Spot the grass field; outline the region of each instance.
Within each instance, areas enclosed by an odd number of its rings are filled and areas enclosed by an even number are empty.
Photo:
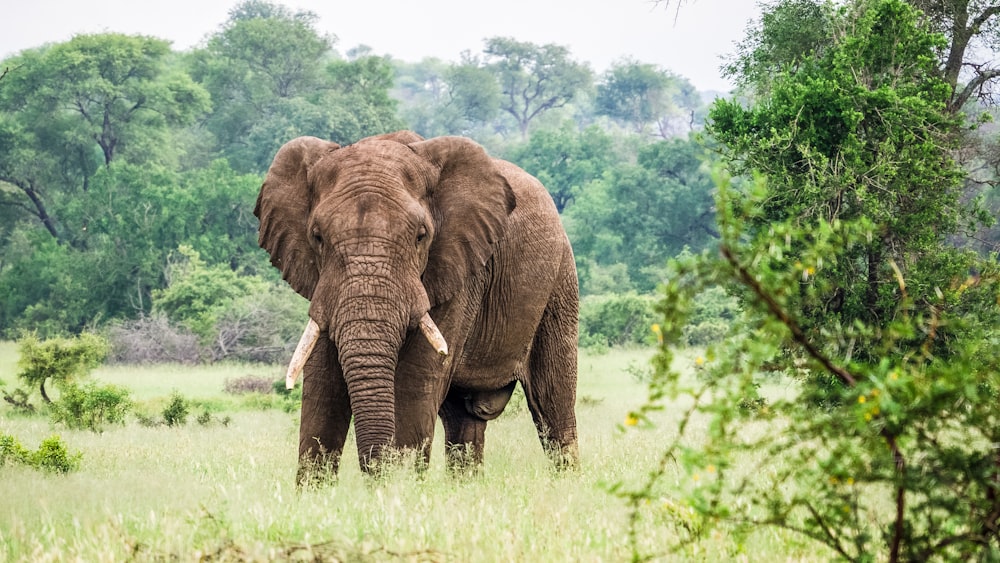
[[[105,367],[94,372],[97,379],[128,386],[138,401],[153,405],[176,389],[189,398],[224,409],[233,406],[229,426],[188,424],[178,428],[140,426],[134,419],[99,434],[52,426],[46,417],[14,415],[7,405],[0,406],[0,433],[15,434],[30,449],[52,434],[59,434],[72,451],[83,452],[81,470],[59,476],[19,466],[0,466],[0,561],[249,560],[452,561],[624,561],[632,556],[627,535],[627,512],[623,501],[607,492],[607,483],[639,481],[655,464],[665,442],[674,436],[673,418],[677,409],[666,409],[655,430],[618,430],[627,412],[645,400],[646,388],[632,373],[645,368],[651,350],[617,350],[600,356],[581,354],[578,417],[582,463],[579,472],[554,474],[543,454],[526,409],[519,405],[488,426],[485,466],[477,476],[454,479],[445,473],[440,439],[434,444],[430,469],[421,477],[404,467],[375,482],[361,474],[350,442],[337,485],[299,492],[293,485],[297,439],[297,413],[242,408],[222,392],[224,379],[250,373],[280,378],[282,366],[165,366],[146,368]],[[719,531],[683,553],[664,554],[665,560],[825,560],[829,557],[791,534],[764,529],[738,541]],[[672,538],[671,514],[652,507],[640,523],[639,540],[644,553],[658,553]],[[8,342],[0,344],[0,380],[15,387],[16,348]],[[679,355],[683,366],[692,364],[692,352]]]

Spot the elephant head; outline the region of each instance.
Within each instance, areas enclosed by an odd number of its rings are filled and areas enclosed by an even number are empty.
[[[400,132],[370,138],[345,146],[308,136],[289,141],[278,151],[264,181],[254,213],[260,219],[259,242],[293,290],[310,300],[309,323],[289,366],[287,383],[291,386],[321,334],[330,338],[347,385],[361,464],[365,469],[392,443],[395,429],[394,382],[398,353],[409,332],[420,329],[439,354],[448,354],[447,343],[428,312],[451,299],[488,260],[515,205],[514,193],[481,146],[463,137],[446,137],[424,140],[414,133]]]

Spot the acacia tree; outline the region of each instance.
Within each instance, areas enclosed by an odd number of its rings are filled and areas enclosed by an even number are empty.
[[[64,225],[61,210],[72,198],[86,191],[99,165],[108,166],[120,156],[133,163],[162,162],[177,155],[166,149],[170,128],[188,123],[208,107],[208,94],[187,76],[168,67],[169,44],[161,39],[117,34],[80,35],[67,42],[24,52],[10,61],[19,71],[8,76],[0,93],[0,147],[0,180],[17,189],[16,198],[9,195],[6,203],[33,215],[55,240],[76,244],[83,225]]]
[[[564,46],[549,44],[540,46],[529,42],[522,42],[506,37],[494,37],[486,40],[484,66],[497,78],[502,95],[501,109],[513,117],[523,138],[527,138],[529,125],[536,118],[545,112],[565,106],[582,90],[590,86],[592,78],[589,66],[571,60],[569,50]]]
[[[624,59],[613,64],[597,87],[595,102],[597,112],[628,124],[636,134],[647,134],[651,124],[655,124],[655,134],[662,138],[668,138],[683,130],[676,125],[683,122],[688,131],[692,128],[696,112],[702,104],[696,90],[687,80],[660,69],[656,65],[641,63],[631,59]]]
[[[52,339],[42,341],[33,335],[27,335],[20,339],[19,344],[20,357],[17,363],[20,369],[18,376],[28,384],[37,386],[45,403],[52,403],[45,390],[45,383],[50,379],[61,385],[67,385],[86,375],[104,360],[108,351],[107,343],[93,334],[85,333],[77,337]]]

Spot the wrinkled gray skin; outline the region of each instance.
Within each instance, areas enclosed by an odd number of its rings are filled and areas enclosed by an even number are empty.
[[[573,466],[577,461],[576,394],[578,290],[573,254],[552,200],[540,182],[511,163],[489,157],[477,143],[459,136],[424,139],[408,131],[368,138],[347,147],[307,136],[291,140],[278,151],[262,186],[255,213],[260,220],[259,242],[291,287],[311,301],[309,316],[320,326],[320,338],[304,367],[299,449],[299,482],[336,470],[353,415],[361,468],[372,472],[393,449],[415,449],[426,463],[437,414],[444,424],[449,467],[482,463],[485,425],[502,412],[519,381],[543,446],[558,467]],[[428,311],[446,340],[451,354],[442,358],[417,329],[417,322]]]

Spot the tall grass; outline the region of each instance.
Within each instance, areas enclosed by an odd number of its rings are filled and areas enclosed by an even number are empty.
[[[516,405],[488,427],[485,463],[479,475],[456,478],[445,474],[439,427],[430,469],[420,476],[404,465],[376,482],[362,475],[350,440],[337,485],[298,492],[293,484],[297,438],[297,415],[274,410],[234,412],[231,425],[144,428],[133,422],[98,434],[52,427],[45,418],[16,416],[0,406],[0,432],[14,434],[29,448],[57,431],[72,450],[84,453],[81,471],[57,476],[13,466],[0,467],[0,561],[102,561],[179,559],[272,560],[320,558],[329,560],[506,561],[618,561],[630,558],[624,503],[607,492],[607,483],[636,482],[656,463],[664,442],[672,438],[676,409],[665,409],[653,430],[621,432],[624,415],[645,397],[646,389],[636,376],[652,354],[644,350],[618,351],[599,356],[581,355],[578,416],[582,465],[579,471],[555,474],[542,452],[527,410]],[[95,373],[99,379],[130,387],[138,398],[153,399],[176,389],[189,398],[209,400],[220,397],[224,379],[248,373],[279,375],[280,368],[232,366],[166,368],[104,368]],[[736,542],[722,534],[680,556],[711,560],[807,559],[815,555],[793,537],[768,530]],[[672,541],[676,513],[655,508],[642,523],[643,552],[657,552],[657,546]],[[0,346],[0,376],[11,386],[13,346]]]

